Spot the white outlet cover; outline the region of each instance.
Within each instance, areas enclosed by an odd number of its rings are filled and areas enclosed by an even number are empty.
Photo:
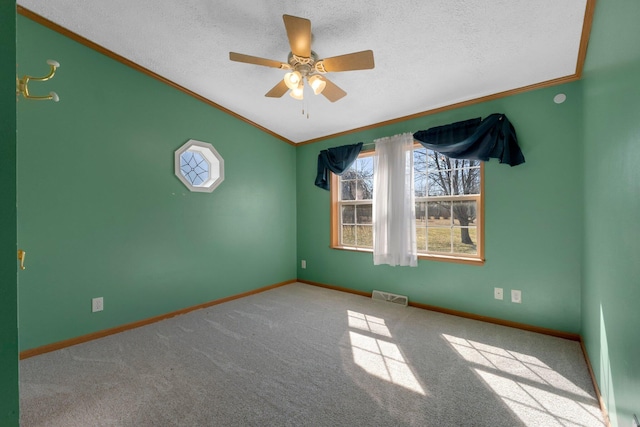
[[[511,299],[513,303],[520,303],[522,302],[521,297],[521,291],[519,290],[512,290],[511,293]]]
[[[96,312],[103,311],[104,307],[103,302],[103,297],[99,297],[97,298],[93,298],[92,301],[92,312]]]
[[[503,288],[494,288],[494,298],[498,300],[503,300]]]

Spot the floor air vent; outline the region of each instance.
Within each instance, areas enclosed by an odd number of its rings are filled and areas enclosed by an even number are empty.
[[[377,290],[373,290],[372,295],[372,299],[375,300],[384,301],[406,306],[408,305],[408,296],[399,295]]]

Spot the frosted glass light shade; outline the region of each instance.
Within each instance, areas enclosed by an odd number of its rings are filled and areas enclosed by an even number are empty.
[[[302,78],[301,74],[297,71],[293,71],[293,72],[286,73],[284,77],[284,81],[288,88],[292,90],[296,89],[299,85],[302,80]]]
[[[292,97],[295,99],[299,100],[303,100],[303,87],[302,81],[297,87],[291,90],[290,95]]]
[[[326,81],[319,76],[318,75],[314,75],[308,79],[308,81],[313,90],[315,95],[318,95],[322,93],[326,86]]]

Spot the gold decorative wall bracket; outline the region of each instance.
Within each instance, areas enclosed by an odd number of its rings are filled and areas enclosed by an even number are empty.
[[[19,249],[17,252],[18,259],[20,262],[20,268],[21,270],[25,270],[26,268],[24,265],[26,254],[27,253],[23,250]]]
[[[16,94],[17,98],[21,93],[26,99],[41,100],[53,100],[54,102],[58,102],[59,98],[55,91],[50,92],[49,95],[41,96],[36,96],[30,95],[28,85],[29,81],[46,81],[50,79],[54,76],[56,69],[61,66],[56,60],[47,60],[47,64],[51,67],[48,75],[41,77],[36,77],[25,75],[21,78],[16,78]]]

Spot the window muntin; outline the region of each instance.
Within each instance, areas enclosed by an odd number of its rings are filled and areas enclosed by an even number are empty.
[[[483,167],[480,161],[452,159],[417,145],[413,149],[414,161],[414,181],[417,249],[420,257],[476,263],[483,263],[482,187]],[[340,176],[332,176],[332,247],[350,250],[373,250],[373,225],[371,220],[373,188],[373,151],[362,153],[351,167]]]

